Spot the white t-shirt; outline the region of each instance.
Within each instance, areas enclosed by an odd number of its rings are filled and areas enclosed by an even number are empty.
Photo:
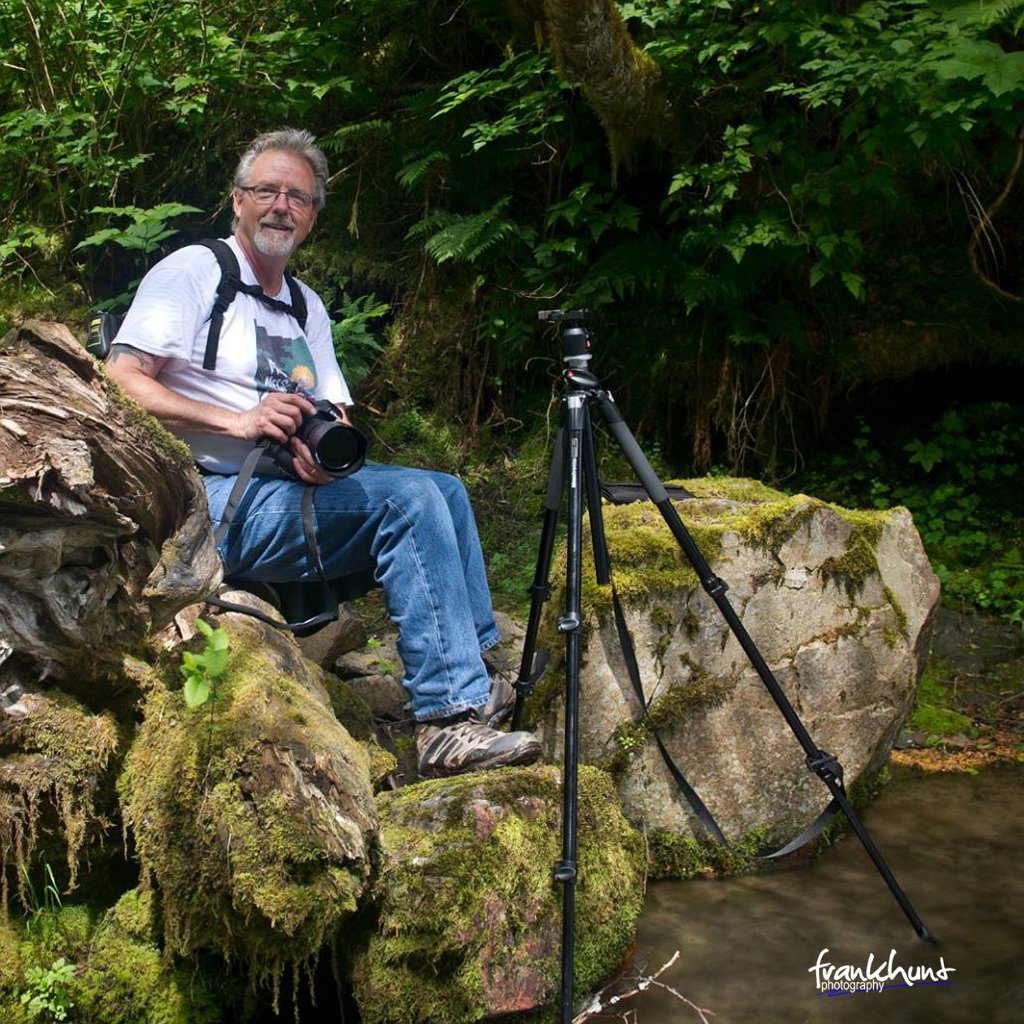
[[[321,299],[300,281],[308,312],[305,333],[289,313],[272,310],[250,295],[239,292],[224,314],[215,370],[203,370],[209,322],[221,273],[215,255],[204,246],[192,245],[181,248],[158,263],[145,275],[115,340],[166,360],[157,380],[167,388],[186,397],[238,411],[250,410],[268,392],[290,390],[297,384],[316,397],[338,404],[351,404],[351,396],[334,353],[328,316]],[[212,473],[235,473],[254,442],[183,430],[178,434],[190,447],[198,463]],[[226,239],[238,258],[243,283],[256,284],[256,277],[238,243],[232,238]],[[286,281],[276,299],[290,304],[290,293]]]

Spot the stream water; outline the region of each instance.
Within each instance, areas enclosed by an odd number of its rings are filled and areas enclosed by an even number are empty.
[[[850,834],[810,866],[758,876],[719,881],[652,884],[640,922],[634,963],[651,974],[678,950],[680,959],[659,978],[698,1006],[713,1011],[712,1024],[802,1024],[806,1022],[902,1024],[1024,1023],[1024,867],[1021,854],[1024,816],[1024,767],[986,769],[977,775],[929,774],[897,768],[888,787],[862,817],[886,860],[938,943],[932,946],[919,940],[857,839]],[[815,963],[866,968],[871,955],[875,972],[882,963],[886,987],[880,991],[838,995],[817,991]],[[654,986],[615,1009],[635,1011],[636,1024],[681,1024],[701,1017],[671,994]],[[944,962],[948,981],[906,985],[901,968],[913,979],[912,968],[937,970]]]

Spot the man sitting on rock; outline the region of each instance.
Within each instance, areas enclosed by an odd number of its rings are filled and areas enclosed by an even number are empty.
[[[219,549],[231,581],[276,583],[317,579],[300,512],[304,493],[312,487],[312,518],[325,577],[329,580],[369,570],[383,587],[388,611],[399,631],[398,647],[415,716],[420,774],[426,778],[537,760],[540,742],[529,732],[504,733],[493,728],[510,702],[510,688],[495,697],[481,653],[499,642],[474,516],[464,487],[453,475],[372,463],[339,480],[327,475],[295,433],[318,399],[327,399],[346,422],[351,397],[334,354],[327,312],[319,296],[298,281],[307,310],[304,330],[298,323],[285,270],[292,253],[310,232],[325,201],[327,161],[309,132],[287,129],[259,136],[240,159],[233,183],[234,232],[228,242],[239,261],[242,283],[262,289],[262,296],[240,290],[224,312],[214,370],[204,369],[204,356],[220,272],[216,256],[206,246],[187,246],[166,257],[145,276],[108,357],[108,373],[148,411],[188,444],[203,473],[213,523],[218,525],[246,454],[263,438],[289,446],[295,480],[253,475]]]

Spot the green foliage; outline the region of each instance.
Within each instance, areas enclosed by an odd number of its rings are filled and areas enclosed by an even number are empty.
[[[229,637],[222,627],[213,628],[202,619],[196,619],[196,626],[206,639],[205,649],[201,653],[183,652],[180,671],[185,680],[183,691],[186,705],[191,708],[199,707],[206,703],[214,693],[214,687],[226,670],[229,651]]]
[[[387,316],[390,310],[389,303],[378,301],[374,295],[366,295],[353,298],[345,294],[338,307],[339,311],[332,325],[332,337],[337,358],[350,388],[357,388],[367,376],[374,361],[384,350],[384,345],[373,332],[371,322]]]
[[[948,683],[949,675],[941,671],[941,667],[930,665],[921,679],[915,708],[908,723],[912,729],[926,733],[930,744],[940,743],[943,737],[960,733],[976,734],[971,719],[954,710],[955,700]]]
[[[31,932],[32,928],[42,920],[57,913],[62,908],[62,902],[59,890],[50,863],[45,863],[44,868],[45,880],[41,897],[38,893],[26,865],[21,865],[21,873],[29,911],[29,916],[26,922],[26,930]]]
[[[175,229],[168,228],[167,221],[182,214],[203,212],[196,207],[177,203],[165,203],[150,209],[143,210],[136,207],[95,207],[89,213],[131,218],[131,222],[126,228],[108,227],[93,233],[82,240],[74,247],[75,251],[114,242],[123,248],[147,254],[154,252],[164,240],[178,233]]]
[[[21,1004],[26,1007],[30,1017],[42,1017],[44,1021],[68,1021],[68,1013],[75,1005],[71,1000],[68,989],[75,977],[75,966],[62,957],[57,959],[47,968],[32,966],[25,970],[26,989],[21,995]]]
[[[630,161],[615,169],[604,129],[578,85],[565,81],[556,65],[557,44],[516,5],[487,0],[452,14],[442,0],[337,0],[273,11],[244,0],[179,4],[158,0],[23,0],[0,9],[0,198],[4,212],[0,262],[9,279],[52,289],[72,274],[99,298],[117,294],[170,243],[171,210],[220,210],[236,152],[257,132],[286,121],[318,132],[337,172],[312,245],[331,252],[305,279],[327,296],[342,365],[378,407],[398,395],[406,404],[436,408],[472,432],[487,423],[515,428],[544,404],[557,337],[536,323],[537,308],[586,304],[596,311],[601,375],[646,442],[659,441],[669,460],[783,474],[847,381],[898,377],[928,363],[930,345],[952,361],[972,354],[980,335],[996,358],[1020,361],[1011,319],[988,299],[965,255],[975,224],[984,223],[983,270],[1006,291],[1020,292],[1021,218],[1015,188],[994,225],[981,216],[1009,179],[1024,118],[1024,58],[1017,41],[1022,4],[913,0],[841,4],[826,0],[625,2],[619,5],[635,44],[661,69],[658,81],[679,122],[675,139],[637,146]]]
[[[1024,523],[1019,498],[1024,481],[1024,411],[1004,403],[987,403],[948,410],[921,436],[890,436],[885,440],[877,439],[868,425],[863,423],[851,451],[840,452],[797,481],[798,487],[842,504],[884,507],[902,505],[910,509],[948,602],[961,601],[1020,622],[1024,611]]]

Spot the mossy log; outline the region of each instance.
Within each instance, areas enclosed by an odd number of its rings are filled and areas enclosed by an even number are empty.
[[[368,752],[336,721],[320,668],[302,657],[294,641],[251,619],[230,613],[219,619],[229,638],[229,667],[207,709],[187,709],[181,694],[146,666],[136,666],[146,693],[141,729],[127,757],[120,783],[123,814],[133,833],[144,877],[159,895],[166,951],[184,955],[210,950],[246,964],[251,976],[277,984],[283,970],[312,960],[335,936],[340,922],[353,913],[369,879],[377,825]]]
[[[167,622],[177,610],[206,596],[220,582],[220,563],[213,544],[204,491],[187,450],[126,397],[64,325],[30,321],[0,340],[0,685],[16,680],[30,685],[41,679],[67,687],[93,686],[155,627]]]

